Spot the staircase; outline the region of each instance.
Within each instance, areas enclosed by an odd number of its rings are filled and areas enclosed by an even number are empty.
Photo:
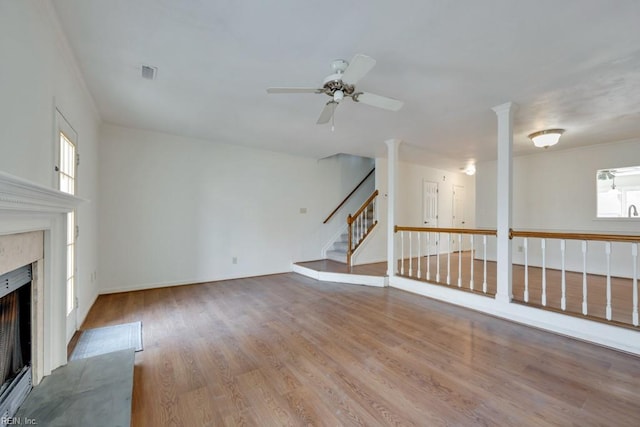
[[[348,236],[348,233],[344,232],[346,233],[341,234],[339,238],[335,241],[330,249],[326,253],[326,258],[339,262],[343,263],[347,263]]]
[[[372,194],[352,216],[350,213],[346,219],[346,224],[341,235],[337,238],[325,252],[325,258],[345,264],[351,265],[352,261],[352,256],[358,247],[367,236],[373,229],[377,223],[376,206],[376,200],[378,193],[377,189]],[[358,190],[375,172],[375,166],[328,216],[323,223],[327,224],[330,220],[349,200]]]
[[[326,258],[339,262],[351,265],[351,256],[368,235],[373,229],[377,223],[375,208],[375,203],[378,192],[377,189],[354,215],[349,215],[347,219],[347,230],[339,236],[326,253]]]

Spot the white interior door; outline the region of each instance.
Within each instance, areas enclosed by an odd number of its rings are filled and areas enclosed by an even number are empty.
[[[452,226],[455,228],[465,228],[466,221],[465,208],[465,190],[463,186],[453,185],[453,192],[452,219]],[[456,236],[452,236],[454,243],[454,247],[457,251],[459,242],[458,241],[458,235],[454,235]],[[463,251],[466,245],[468,246],[463,235]]]
[[[423,227],[438,227],[438,184],[439,183],[425,180],[423,182]],[[427,240],[424,243],[429,254],[436,254],[437,245],[436,234],[430,233]]]

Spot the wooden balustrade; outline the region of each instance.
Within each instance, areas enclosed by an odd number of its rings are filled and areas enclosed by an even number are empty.
[[[454,284],[457,288],[486,295],[494,295],[496,287],[495,280],[495,265],[487,264],[488,244],[488,238],[497,236],[497,232],[493,229],[475,229],[395,226],[394,231],[399,234],[400,244],[400,259],[396,274],[410,278],[448,286],[452,286],[453,280],[453,273],[458,273]],[[481,239],[481,259],[476,259],[476,239],[479,235]],[[447,274],[441,275],[441,256],[446,256],[445,268]],[[452,257],[454,262],[457,260],[457,272],[452,270]],[[468,237],[468,249],[465,249],[464,236]],[[481,289],[475,288],[478,282],[482,283]],[[493,282],[489,283],[488,277],[494,278]],[[453,243],[457,236],[457,248]],[[432,269],[435,269],[435,275],[432,279]],[[466,265],[463,269],[463,260]],[[446,247],[442,246],[446,241]],[[462,278],[468,274],[468,278]]]
[[[511,230],[509,238],[522,238],[522,245],[514,248],[513,281],[514,301],[540,308],[628,327],[639,327],[638,250],[640,235],[599,234],[593,233],[566,233]],[[400,250],[396,271],[398,275],[405,277],[486,295],[494,295],[496,288],[496,261],[488,261],[488,239],[497,237],[496,230],[425,227],[409,227],[395,226]],[[540,241],[532,245],[534,238]]]
[[[522,245],[524,265],[524,288],[521,302],[572,314],[577,314],[639,327],[638,304],[638,245],[640,241],[640,235],[632,235],[519,231],[511,230],[510,238],[522,238]],[[604,274],[589,269],[588,261],[589,247],[588,242],[602,242],[603,247],[599,252],[604,265]],[[579,255],[581,259],[582,271],[567,270],[567,241],[580,242]],[[616,254],[618,261],[623,257],[629,257],[630,267],[615,275],[612,270],[613,242],[629,247],[622,254],[619,247]],[[539,304],[531,301],[531,287],[529,270],[533,268],[540,269],[540,295]],[[559,257],[559,269],[548,269],[547,264],[547,252],[555,246],[549,241],[558,241]],[[531,239],[540,239],[540,267],[532,267],[529,243]],[[559,284],[559,296],[557,288],[549,289],[548,276],[549,270]],[[553,301],[549,301],[549,291],[554,293]],[[514,299],[519,300],[520,296],[514,292]],[[597,299],[592,303],[591,298]],[[577,275],[582,276],[579,281]]]
[[[354,214],[347,217],[348,236],[347,257],[347,265],[351,265],[352,256],[355,251],[371,232],[378,223],[377,218],[377,202],[378,190],[375,190],[373,194],[368,198]]]

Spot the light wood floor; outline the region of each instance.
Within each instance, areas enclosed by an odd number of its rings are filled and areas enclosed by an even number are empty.
[[[100,296],[88,316],[83,329],[139,320],[143,321],[144,351],[136,354],[132,426],[277,426],[406,425],[427,426],[450,425],[540,426],[551,425],[578,425],[637,426],[640,419],[640,358],[518,325],[391,288],[379,288],[320,282],[293,273],[204,284]]]

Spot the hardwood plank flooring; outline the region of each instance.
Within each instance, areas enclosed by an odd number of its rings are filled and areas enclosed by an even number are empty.
[[[518,425],[522,426],[573,425],[637,426],[640,420],[640,358],[536,330],[392,288],[379,288],[320,282],[293,273],[100,296],[85,321],[83,329],[142,320],[145,350],[136,354],[132,419],[132,426],[188,426],[417,425]]]

